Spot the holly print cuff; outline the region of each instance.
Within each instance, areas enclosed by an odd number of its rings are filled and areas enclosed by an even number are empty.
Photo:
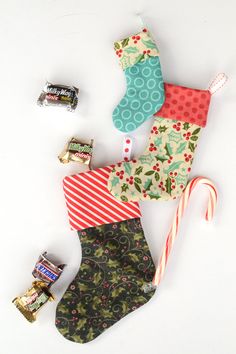
[[[208,111],[211,97],[211,93],[207,90],[201,90],[188,88],[171,84],[164,83],[165,93],[165,101],[162,107],[155,115],[159,117],[177,120],[195,124],[204,127],[206,126]]]
[[[114,43],[114,48],[117,56],[118,56],[122,69],[124,70],[132,66],[141,61],[144,61],[150,57],[159,56],[159,51],[154,41],[151,36],[150,32],[146,29],[143,29],[141,32]]]

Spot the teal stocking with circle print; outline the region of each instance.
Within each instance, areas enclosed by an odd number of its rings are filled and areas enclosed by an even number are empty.
[[[144,28],[142,32],[114,43],[116,54],[119,59],[126,78],[126,93],[118,105],[113,112],[113,121],[116,128],[123,132],[128,132],[133,131],[160,109],[164,101],[164,89],[161,69],[158,49],[149,32]]]

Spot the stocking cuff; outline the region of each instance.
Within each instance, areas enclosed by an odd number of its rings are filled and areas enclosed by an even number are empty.
[[[211,93],[207,90],[201,90],[183,87],[164,83],[165,93],[165,101],[162,107],[155,115],[156,116],[163,118],[178,120],[186,122],[193,123],[202,127],[206,126],[208,111],[211,97]]]
[[[121,67],[124,70],[132,66],[141,61],[143,61],[151,57],[159,56],[159,51],[154,41],[151,36],[150,32],[146,29],[143,29],[141,32],[114,43],[114,49],[119,59]]]

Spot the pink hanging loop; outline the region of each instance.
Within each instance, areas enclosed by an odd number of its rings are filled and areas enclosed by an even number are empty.
[[[219,73],[212,81],[208,88],[208,91],[212,94],[213,94],[225,85],[228,79],[228,78],[225,73]]]

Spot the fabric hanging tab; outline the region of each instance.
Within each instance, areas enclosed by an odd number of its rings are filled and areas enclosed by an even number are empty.
[[[212,81],[208,89],[211,94],[213,94],[225,85],[228,79],[228,78],[225,73],[219,73]]]

